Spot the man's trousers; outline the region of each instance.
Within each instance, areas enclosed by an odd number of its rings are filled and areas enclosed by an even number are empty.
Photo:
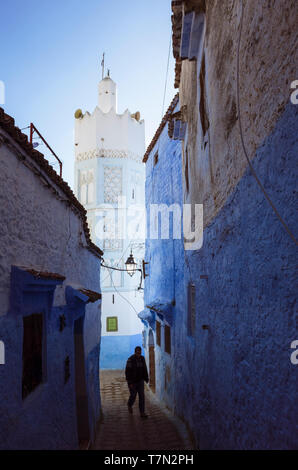
[[[145,406],[144,385],[144,380],[142,380],[132,384],[129,388],[130,392],[130,396],[128,402],[128,406],[132,407],[136,399],[137,393],[139,396],[139,409],[141,414],[143,414],[145,410]]]

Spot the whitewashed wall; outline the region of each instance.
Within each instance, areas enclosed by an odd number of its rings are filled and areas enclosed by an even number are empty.
[[[3,222],[0,226],[1,235],[0,254],[0,315],[5,315],[8,309],[10,286],[10,275],[11,265],[19,265],[61,274],[66,277],[62,287],[56,289],[55,305],[65,305],[64,291],[65,285],[83,287],[96,291],[100,291],[100,260],[86,248],[86,243],[81,216],[68,206],[66,195],[44,174],[44,180],[38,177],[17,158],[12,148],[8,148],[4,143],[0,148],[1,183],[0,188],[0,218]],[[100,335],[100,325],[98,321],[85,339],[86,355],[98,342]],[[89,303],[86,307],[86,322],[90,314],[98,315],[98,306]],[[14,144],[19,152],[25,155],[23,151],[18,145]],[[26,156],[26,160],[37,167],[30,159]],[[56,196],[53,191],[57,192]]]
[[[105,113],[97,106],[91,115],[88,111],[82,118],[75,120],[75,153],[76,159],[84,159],[84,153],[103,149],[123,151],[128,151],[133,154],[139,156],[139,161],[141,161],[144,151],[144,121],[137,121],[131,117],[131,113],[127,110],[122,114],[117,114],[114,108],[111,108],[109,112]]]
[[[106,292],[103,294],[102,307],[102,335],[112,335],[106,331],[106,318],[112,316],[118,316],[118,331],[112,333],[113,336],[132,335],[139,334],[142,329],[143,329],[141,320],[137,316],[136,311],[140,312],[143,308],[144,303],[142,294],[139,292],[125,291],[120,293],[125,297],[125,299],[115,292],[114,293]],[[113,304],[112,297],[114,294],[114,302]]]

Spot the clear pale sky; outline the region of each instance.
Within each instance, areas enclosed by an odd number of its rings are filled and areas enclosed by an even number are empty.
[[[16,125],[22,128],[33,122],[63,162],[63,178],[73,187],[74,145],[73,141],[74,111],[78,108],[92,112],[97,104],[97,84],[101,77],[101,58],[104,51],[106,68],[110,68],[110,76],[118,85],[118,112],[122,113],[127,107],[132,113],[138,110],[145,121],[146,147],[150,142],[161,120],[171,29],[171,0],[0,0],[1,27],[0,32],[0,79],[5,83],[5,104],[0,104],[8,114],[15,118]],[[175,94],[174,83],[174,62],[171,48],[164,113]],[[45,154],[46,148],[42,145],[37,149]]]

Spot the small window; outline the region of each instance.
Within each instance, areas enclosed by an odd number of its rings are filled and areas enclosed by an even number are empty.
[[[33,314],[29,316],[23,317],[23,364],[22,387],[22,399],[26,398],[38,385],[42,383],[43,373],[43,315],[40,313],[36,314]]]
[[[145,350],[147,346],[146,344],[146,340],[147,334],[145,330],[143,330],[142,333],[142,345]]]
[[[165,335],[165,352],[168,352],[166,353],[171,354],[171,331],[169,326],[167,325],[165,325],[164,333]]]
[[[67,356],[64,361],[64,384],[65,384],[69,381],[70,375],[70,360],[69,356]]]
[[[209,128],[209,122],[207,110],[206,92],[205,85],[206,76],[205,75],[205,56],[204,54],[202,61],[200,74],[199,78],[200,84],[200,105],[199,103],[200,118],[203,134],[204,137],[206,133]]]
[[[161,325],[159,321],[156,321],[156,344],[159,346],[161,346]]]
[[[135,191],[136,190],[132,189],[132,199],[135,199]]]
[[[186,147],[185,160],[185,179],[186,191],[188,194],[189,190],[189,170],[188,153],[188,147]]]
[[[106,326],[107,332],[114,332],[118,331],[118,318],[116,317],[107,317],[107,324]]]
[[[195,322],[196,310],[195,299],[196,295],[195,288],[195,284],[191,283],[189,283],[188,288],[188,317],[187,319],[188,323],[187,327],[189,336],[193,336],[195,332]]]
[[[156,152],[154,156],[154,167],[158,162],[158,152]]]

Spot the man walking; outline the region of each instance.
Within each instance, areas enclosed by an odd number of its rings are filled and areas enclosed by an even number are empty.
[[[128,402],[128,410],[132,415],[133,411],[132,407],[135,401],[137,393],[139,396],[139,406],[140,414],[142,418],[146,418],[149,416],[145,412],[144,380],[147,384],[149,380],[145,359],[141,354],[141,347],[137,346],[135,349],[135,354],[134,354],[128,358],[126,365],[125,373],[130,393],[130,396]]]

